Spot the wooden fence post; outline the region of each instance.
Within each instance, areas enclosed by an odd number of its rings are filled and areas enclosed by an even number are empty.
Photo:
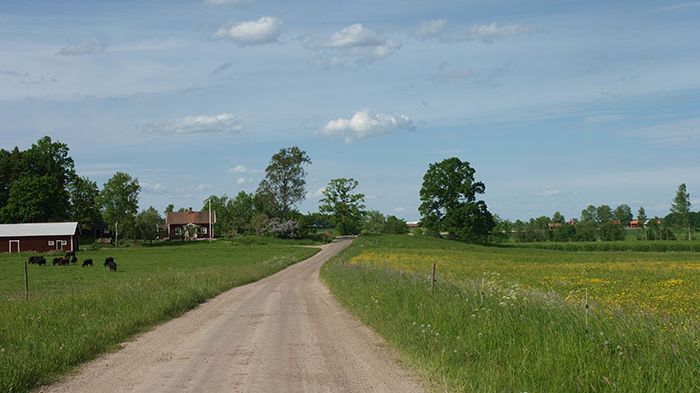
[[[29,290],[28,271],[28,263],[25,259],[24,268],[24,274],[25,294],[25,299],[28,300],[29,298]]]
[[[431,294],[434,290],[434,289],[436,281],[436,263],[432,263],[431,272]]]

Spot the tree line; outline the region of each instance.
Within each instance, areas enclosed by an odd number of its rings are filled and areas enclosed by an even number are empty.
[[[153,206],[139,212],[139,196],[141,189],[138,180],[123,172],[116,172],[100,189],[96,182],[77,174],[67,145],[45,136],[23,152],[17,147],[10,151],[0,149],[0,223],[53,222],[71,220],[79,222],[82,233],[98,237],[101,231],[118,232],[122,238],[153,240],[157,237],[165,220]],[[266,235],[284,238],[302,238],[330,228],[340,235],[364,233],[406,233],[408,229],[403,219],[374,210],[366,211],[365,195],[357,191],[360,182],[352,178],[334,178],[323,188],[318,211],[303,214],[297,208],[307,195],[306,182],[307,169],[312,163],[308,154],[297,146],[280,149],[272,155],[256,191],[251,193],[241,191],[233,197],[212,195],[203,201],[202,210],[206,211],[210,205],[217,215],[216,233],[230,238],[239,235]],[[485,184],[475,178],[476,171],[468,162],[453,157],[429,165],[422,182],[419,208],[422,230],[427,233],[464,241],[480,242],[509,240],[512,236],[519,241],[573,241],[620,240],[625,238],[625,228],[633,218],[632,209],[625,203],[613,209],[607,205],[586,207],[572,226],[561,213],[520,221],[503,220],[489,211],[485,202],[479,198],[486,190]],[[694,228],[700,227],[700,212],[691,212],[690,196],[684,183],[680,184],[670,214],[662,219],[657,218],[647,219],[643,206],[636,212],[645,240],[670,239],[674,237],[671,227],[681,227],[687,230],[688,239],[692,239]],[[165,210],[165,214],[176,210],[171,203]]]
[[[555,212],[551,217],[542,216],[525,221],[518,220],[512,221],[496,217],[496,224],[493,236],[495,240],[506,241],[511,238],[520,242],[530,242],[553,241],[557,242],[580,241],[618,241],[625,240],[627,236],[627,229],[632,221],[636,221],[635,227],[639,229],[637,236],[638,240],[676,240],[674,229],[684,232],[686,240],[692,240],[695,229],[700,227],[700,212],[691,211],[690,195],[685,184],[681,184],[676,191],[676,195],[671,205],[669,214],[662,218],[658,217],[648,217],[643,206],[639,206],[635,217],[630,206],[626,204],[621,204],[614,209],[607,205],[594,206],[590,205],[583,209],[579,217],[568,221],[559,211]]]

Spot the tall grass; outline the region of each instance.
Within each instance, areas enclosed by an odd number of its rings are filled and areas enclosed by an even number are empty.
[[[30,265],[31,298],[28,302],[23,299],[23,263],[28,255],[0,255],[0,392],[24,392],[39,384],[49,383],[62,373],[102,352],[114,349],[116,344],[155,324],[172,318],[229,288],[257,280],[314,254],[318,250],[277,244],[246,246],[233,246],[223,241],[184,246],[89,251],[80,253],[80,259],[93,258],[96,264],[95,268],[39,266]],[[118,264],[118,273],[109,273],[100,264],[108,254],[114,256]]]
[[[700,336],[696,319],[683,319],[670,326],[667,318],[643,312],[623,312],[594,303],[586,325],[583,304],[568,301],[560,294],[503,281],[496,275],[468,275],[446,279],[440,275],[436,291],[430,294],[427,270],[413,271],[385,267],[382,263],[352,263],[352,258],[366,252],[405,252],[416,249],[416,241],[425,251],[424,256],[438,255],[441,250],[454,247],[456,252],[478,251],[480,247],[457,245],[447,241],[389,237],[360,239],[324,267],[321,276],[339,300],[398,349],[403,358],[438,386],[437,390],[488,392],[685,392],[700,391]],[[504,260],[515,250],[489,249],[481,252],[493,252]],[[535,250],[519,249],[525,254]]]

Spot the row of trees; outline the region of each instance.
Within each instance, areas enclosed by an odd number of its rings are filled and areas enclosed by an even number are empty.
[[[210,201],[213,210],[217,211],[217,231],[227,236],[233,236],[240,234],[272,235],[282,237],[296,238],[306,236],[313,230],[334,228],[338,234],[356,234],[362,231],[374,233],[384,232],[403,233],[407,230],[405,222],[393,216],[386,217],[377,211],[366,212],[364,202],[364,194],[356,192],[359,182],[351,178],[341,178],[331,179],[327,186],[323,189],[318,212],[303,214],[298,211],[297,206],[306,197],[306,167],[312,163],[306,152],[294,146],[281,149],[271,157],[270,163],[265,169],[265,176],[254,193],[240,192],[234,197],[212,195],[204,201],[203,209],[207,209]]]
[[[70,220],[79,222],[82,233],[95,235],[97,231],[103,228],[113,229],[118,226],[121,232],[129,237],[155,238],[158,223],[163,219],[153,207],[138,213],[138,196],[141,188],[137,180],[125,173],[118,172],[106,182],[100,191],[96,182],[76,174],[74,160],[69,156],[70,151],[67,145],[47,136],[40,139],[26,150],[21,150],[17,147],[10,151],[0,149],[0,222],[8,223],[56,222]]]
[[[558,211],[550,217],[544,216],[533,218],[526,222],[519,220],[513,222],[496,218],[496,227],[492,238],[502,241],[508,240],[512,233],[516,241],[527,242],[550,241],[593,241],[598,240],[607,241],[624,240],[627,235],[625,230],[635,218],[629,205],[623,203],[614,209],[607,205],[594,206],[590,205],[583,209],[579,218],[570,222]],[[636,216],[637,226],[641,231],[637,237],[641,240],[672,240],[676,238],[672,229],[680,229],[687,232],[687,239],[692,240],[694,229],[700,227],[700,212],[691,212],[690,196],[684,183],[678,187],[676,195],[671,206],[671,213],[663,218],[655,217],[649,218],[643,206],[638,208]]]

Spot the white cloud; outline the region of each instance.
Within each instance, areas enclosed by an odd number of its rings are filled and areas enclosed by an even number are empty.
[[[227,38],[238,43],[251,45],[271,43],[278,40],[282,29],[282,22],[278,19],[274,17],[265,16],[255,20],[245,21],[237,23],[231,23],[222,27],[216,32],[214,36],[220,38]]]
[[[687,146],[691,145],[696,146],[700,141],[700,118],[689,119],[647,127],[624,133],[626,135],[640,137],[647,140],[650,143],[660,145],[678,145]]]
[[[242,127],[236,117],[228,112],[216,115],[208,116],[188,116],[169,122],[148,124],[144,128],[147,132],[172,135],[202,134],[209,133],[234,134],[240,133]]]
[[[351,143],[356,140],[371,136],[388,133],[402,129],[410,130],[414,128],[412,121],[409,117],[403,114],[398,114],[378,113],[374,115],[370,114],[369,110],[362,110],[356,112],[350,119],[340,118],[328,122],[320,132],[323,135],[340,135],[345,137],[345,143]]]
[[[241,164],[239,164],[229,169],[227,172],[232,173],[247,173],[251,170],[245,166]]]
[[[559,189],[549,188],[545,188],[536,193],[537,196],[541,196],[546,197],[560,195],[561,191]]]
[[[314,40],[308,44],[309,47],[316,50],[330,52],[323,54],[322,59],[316,62],[316,65],[325,68],[345,65],[348,61],[361,62],[367,62],[382,59],[389,56],[399,49],[400,45],[385,38],[360,24],[354,24],[344,28],[328,37],[324,39]]]
[[[497,39],[523,34],[533,33],[535,29],[526,25],[519,24],[497,25],[495,22],[490,24],[473,26],[463,35],[462,39],[467,40],[480,40],[486,43],[493,43]]]
[[[236,183],[240,185],[246,183],[246,178],[237,178]]]
[[[205,4],[210,5],[243,5],[247,4],[251,2],[251,0],[204,0]]]
[[[75,56],[92,54],[101,53],[105,51],[106,45],[102,43],[96,42],[86,42],[84,43],[72,44],[62,48],[56,52],[57,55],[66,56]]]
[[[615,122],[624,119],[623,115],[615,114],[603,114],[599,115],[594,115],[583,118],[586,123],[596,124],[603,123]]]
[[[397,207],[392,210],[396,213],[401,213],[405,211],[406,210],[402,207]]]
[[[320,198],[324,196],[323,193],[324,193],[326,189],[325,185],[324,187],[320,187],[317,191],[312,194],[312,197],[315,198]]]
[[[419,38],[424,39],[434,38],[440,36],[443,32],[447,24],[447,21],[443,19],[438,19],[436,20],[431,20],[422,22],[415,31],[415,35]]]
[[[453,67],[448,63],[442,63],[439,68],[438,73],[434,79],[437,81],[441,81],[458,80],[471,78],[475,76],[475,72],[471,68],[467,67]]]
[[[532,33],[536,31],[533,27],[521,24],[512,24],[500,25],[496,23],[481,25],[476,25],[471,27],[465,31],[461,31],[454,29],[446,29],[447,23],[445,20],[433,20],[422,23],[416,30],[415,35],[419,38],[425,40],[434,39],[446,42],[473,41],[481,41],[490,44],[494,43],[498,39],[504,38],[517,35]]]

